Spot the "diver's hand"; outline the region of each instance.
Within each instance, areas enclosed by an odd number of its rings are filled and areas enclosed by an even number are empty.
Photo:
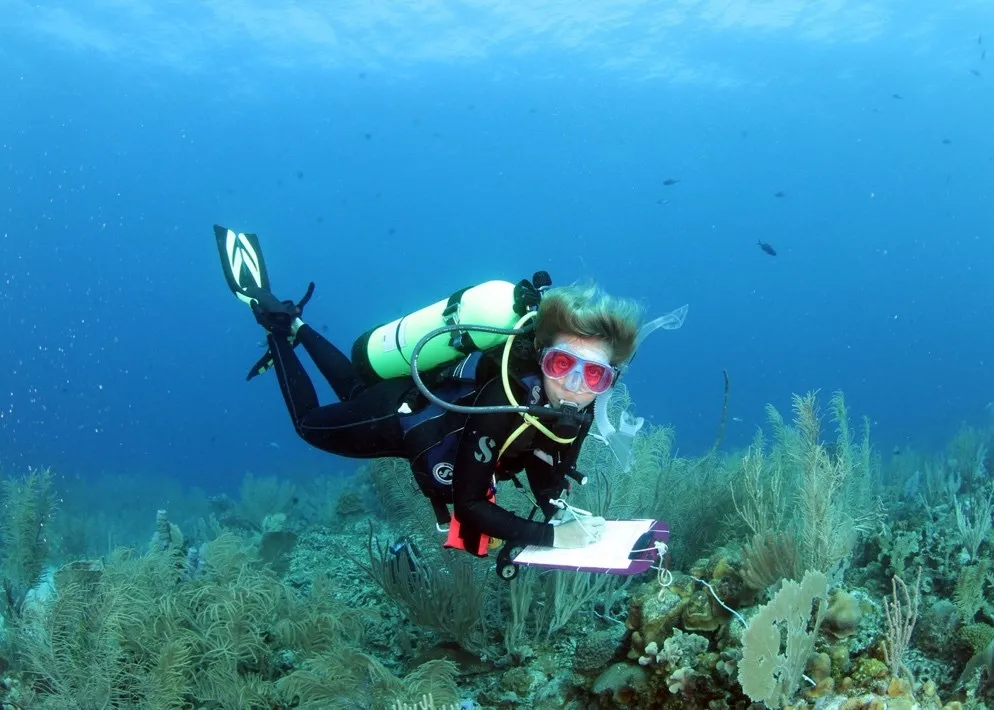
[[[604,533],[606,523],[604,517],[592,516],[561,523],[554,528],[553,548],[582,548],[600,540]]]

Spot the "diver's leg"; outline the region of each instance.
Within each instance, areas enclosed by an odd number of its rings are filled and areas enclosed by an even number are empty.
[[[382,396],[384,390],[396,391],[398,387],[405,384],[395,381],[385,381],[366,389],[350,400],[316,408],[307,414],[298,426],[298,432],[305,441],[324,450],[354,458],[406,457],[403,429],[400,424],[400,416],[390,398]]]
[[[313,385],[294,351],[291,343],[284,337],[269,336],[269,344],[273,354],[275,371],[296,431],[308,443],[325,451],[354,458],[404,457],[403,435],[397,410],[397,403],[410,386],[408,381],[400,380],[388,380],[363,390],[348,401],[320,406]]]
[[[280,334],[274,335],[270,333],[266,337],[273,360],[273,365],[282,394],[295,428],[299,430],[299,423],[305,415],[319,406],[318,396],[311,380],[295,352],[291,343],[285,335]]]
[[[318,369],[342,402],[350,400],[367,387],[360,377],[350,359],[335,346],[309,325],[298,321],[295,325],[297,339],[305,349]]]
[[[257,293],[252,309],[257,321],[274,337],[289,340],[295,339],[303,345],[319,370],[331,386],[340,400],[345,401],[352,398],[366,386],[349,359],[330,342],[301,320],[302,307],[309,295],[299,304],[289,301],[281,301],[268,291]],[[301,371],[299,362],[294,363],[289,357],[286,361],[288,369]],[[284,353],[290,353],[292,349],[284,349]],[[308,379],[307,388],[313,389]],[[270,347],[271,354],[276,358]]]
[[[348,357],[315,330],[301,320],[303,305],[309,297],[311,289],[299,305],[289,301],[281,301],[269,292],[258,293],[252,309],[258,321],[271,335],[288,337],[293,336],[303,345],[319,370],[335,392],[341,402],[347,401],[363,390],[366,386]]]

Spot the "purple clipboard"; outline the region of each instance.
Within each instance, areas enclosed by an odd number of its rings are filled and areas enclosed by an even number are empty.
[[[668,542],[669,526],[661,521],[645,519],[641,520],[606,521],[605,534],[599,542],[578,549],[558,549],[534,546],[527,546],[512,556],[511,563],[517,566],[612,574],[627,576],[647,571],[654,565],[660,554],[656,544]]]

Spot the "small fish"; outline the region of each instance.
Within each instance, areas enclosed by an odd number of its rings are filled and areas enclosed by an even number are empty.
[[[970,69],[969,72],[973,75],[977,77],[981,77],[981,73],[977,70],[973,69]]]
[[[778,192],[774,193],[774,197],[778,198],[782,198],[786,197],[786,193],[782,191],[776,191]]]
[[[951,139],[945,138],[940,142],[945,145],[951,145],[952,143]]]
[[[280,447],[278,443],[274,441],[269,441],[269,446],[276,449],[279,449]]]
[[[771,256],[776,256],[777,254],[776,250],[768,243],[758,240],[757,244],[761,249],[765,253]]]
[[[893,93],[892,96],[892,98],[898,100],[902,100],[903,98],[903,96],[897,93]]]
[[[656,200],[656,204],[662,205],[666,205],[670,203],[670,200],[661,198]]]
[[[670,178],[665,180],[661,183],[665,186],[671,186],[681,181],[678,179],[674,179]]]
[[[731,419],[734,422],[739,422],[739,423],[743,422],[743,419],[740,417],[736,416],[732,416]]]

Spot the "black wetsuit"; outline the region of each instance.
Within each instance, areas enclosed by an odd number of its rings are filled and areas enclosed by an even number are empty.
[[[576,460],[589,425],[577,431],[548,418],[542,422],[559,437],[576,439],[570,444],[557,443],[530,425],[515,439],[497,462],[499,450],[524,421],[519,413],[479,414],[443,413],[448,431],[460,431],[450,486],[440,492],[437,483],[433,491],[452,503],[467,549],[473,550],[482,533],[515,543],[553,546],[553,528],[546,523],[522,518],[488,500],[492,480],[505,480],[524,470],[530,487],[547,520],[556,510],[547,501],[559,497],[567,486],[565,476],[575,471]],[[286,337],[268,337],[275,369],[295,429],[304,440],[322,450],[352,458],[400,457],[408,459],[423,491],[429,493],[424,480],[432,475],[420,465],[420,447],[405,439],[404,418],[416,414],[429,404],[410,377],[391,379],[368,385],[359,377],[350,359],[306,323],[295,335],[340,399],[338,403],[320,406],[316,390]],[[467,403],[479,406],[509,405],[496,362],[488,358],[477,374],[480,385]],[[521,384],[511,379],[518,402],[530,401]],[[518,358],[516,367],[537,370],[536,361]],[[406,403],[412,414],[397,411]],[[544,393],[538,392],[540,405],[546,402]]]

